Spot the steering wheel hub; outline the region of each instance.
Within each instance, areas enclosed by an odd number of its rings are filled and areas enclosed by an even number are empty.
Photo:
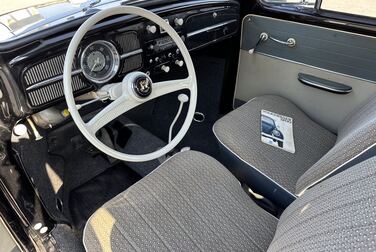
[[[135,77],[134,81],[132,82],[132,86],[133,90],[138,97],[141,98],[145,98],[149,96],[152,92],[152,82],[151,78],[148,75],[141,73],[139,75]]]

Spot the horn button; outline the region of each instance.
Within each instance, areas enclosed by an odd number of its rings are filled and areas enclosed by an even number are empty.
[[[135,79],[133,82],[133,88],[134,92],[137,96],[141,98],[145,98],[149,96],[152,92],[152,81],[147,75],[143,75],[135,78]]]

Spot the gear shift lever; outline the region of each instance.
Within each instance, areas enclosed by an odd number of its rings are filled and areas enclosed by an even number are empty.
[[[175,117],[170,126],[169,130],[169,134],[168,143],[170,143],[172,139],[172,131],[174,126],[180,115],[181,114],[184,103],[188,102],[189,98],[186,94],[179,94],[178,99],[180,102],[179,108]]]

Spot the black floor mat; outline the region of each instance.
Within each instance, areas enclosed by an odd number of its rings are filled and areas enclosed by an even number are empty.
[[[141,175],[144,176],[161,164],[161,160],[156,160],[140,163],[126,163],[110,158],[99,151],[90,144],[81,134],[73,122],[71,122],[49,132],[40,130],[44,137],[42,140],[36,141],[29,139],[14,139],[12,144],[13,148],[19,155],[27,173],[33,182],[40,196],[52,218],[59,223],[72,223],[75,216],[71,213],[70,201],[71,191],[87,183],[104,172],[112,169],[118,162],[124,165],[123,169],[131,170],[132,169]],[[118,136],[122,139],[126,139],[124,148],[120,150],[126,153],[133,154],[146,153],[157,149],[165,145],[163,142],[142,128],[125,118],[121,121],[122,127],[128,127],[128,136]],[[133,175],[133,170],[128,172]],[[136,175],[132,177],[140,177]]]
[[[101,206],[112,198],[125,190],[140,179],[142,177],[128,167],[121,163],[120,163],[112,167],[88,182],[71,191],[69,204],[72,217],[75,228],[82,230],[88,218]]]
[[[193,150],[201,151],[216,158],[219,157],[218,143],[212,131],[213,124],[222,116],[220,113],[220,107],[222,94],[223,80],[225,68],[225,59],[219,58],[202,56],[193,58],[197,75],[198,87],[198,95],[196,111],[201,112],[205,115],[205,121],[200,123],[193,121],[187,134],[177,147],[180,148],[188,146]],[[171,123],[177,112],[179,104],[177,97],[180,92],[164,96],[156,100],[151,122],[138,122],[144,127],[157,136],[165,141],[168,137],[168,131]],[[187,104],[174,128],[174,135],[180,129],[186,114]]]

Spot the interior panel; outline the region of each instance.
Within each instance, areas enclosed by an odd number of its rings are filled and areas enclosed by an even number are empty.
[[[376,42],[375,38],[330,29],[265,17],[250,15],[245,18],[243,22],[242,39],[236,88],[235,99],[245,102],[257,96],[268,94],[280,95],[292,101],[302,109],[313,119],[331,131],[336,132],[340,123],[351,112],[376,93],[376,64],[370,63],[376,56]],[[311,75],[318,78],[348,86],[352,88],[351,92],[342,94],[332,92],[306,85],[299,81],[299,74]],[[292,38],[296,38],[296,47],[291,47],[270,40],[264,41],[259,41],[260,35],[263,31],[282,41]],[[254,53],[248,53],[251,48],[255,48]]]

